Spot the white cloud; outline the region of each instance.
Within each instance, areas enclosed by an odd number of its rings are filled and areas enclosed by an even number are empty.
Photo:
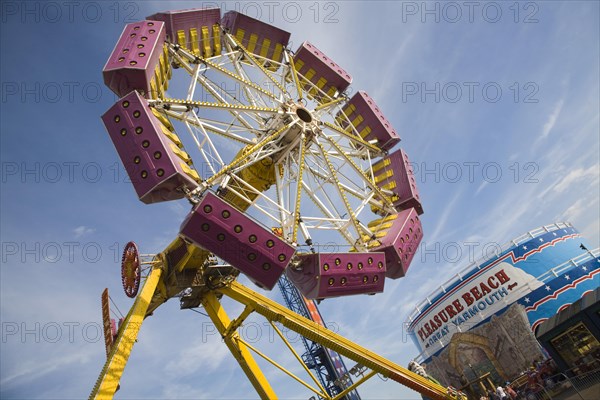
[[[541,137],[542,138],[546,138],[555,125],[558,117],[559,116],[562,109],[564,102],[562,98],[555,106],[552,112],[549,116],[546,122],[543,126]]]
[[[585,203],[584,199],[580,198],[567,209],[562,215],[562,219],[569,222],[574,220],[580,215],[587,209],[587,205]]]
[[[2,386],[10,385],[16,381],[23,383],[39,382],[39,379],[57,370],[64,369],[73,364],[86,364],[92,357],[88,348],[86,349],[89,351],[81,352],[82,348],[78,353],[72,353],[65,351],[61,357],[54,357],[47,361],[41,363],[39,359],[35,360],[25,360],[14,366],[14,369],[7,374],[3,376],[0,382]]]
[[[488,185],[489,181],[485,180],[484,180],[477,189],[474,195],[475,196],[476,196]]]
[[[462,193],[461,191],[457,191],[454,196],[447,204],[438,220],[435,231],[429,236],[429,239],[432,243],[439,239],[439,235],[448,233],[445,229],[446,224],[454,209],[457,204],[457,202],[460,197]]]
[[[219,368],[224,359],[230,356],[229,348],[219,340],[209,340],[203,343],[202,340],[197,340],[195,344],[186,348],[185,350],[181,351],[178,357],[168,363],[165,368],[167,374],[176,376],[183,373],[188,374],[192,374],[200,369],[209,372]],[[213,336],[211,339],[215,339]]]
[[[80,238],[84,236],[89,235],[95,232],[97,230],[96,229],[88,227],[81,225],[83,226],[78,226],[77,228],[73,229],[73,233],[74,233],[76,239]]]
[[[579,168],[571,171],[565,176],[559,182],[554,185],[553,190],[559,193],[563,192],[567,189],[573,184],[585,178],[589,178],[591,182],[595,183],[597,181],[600,174],[600,163],[592,166],[587,169]]]

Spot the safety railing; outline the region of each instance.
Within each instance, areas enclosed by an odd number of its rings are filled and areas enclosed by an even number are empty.
[[[559,373],[552,376],[541,378],[536,382],[527,384],[519,391],[519,398],[526,400],[598,400],[600,397],[600,368],[584,372],[579,368],[575,368]]]

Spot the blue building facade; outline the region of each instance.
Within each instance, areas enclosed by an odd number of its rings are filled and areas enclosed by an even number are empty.
[[[589,292],[600,286],[600,249],[592,249],[576,229],[570,223],[555,223],[531,231],[498,248],[493,256],[476,261],[439,287],[417,306],[407,319],[408,333],[420,351],[419,361],[426,362],[437,355],[449,344],[454,334],[467,332],[489,321],[492,317],[501,315],[512,305],[516,303],[524,307],[531,330],[535,332],[539,325]]]

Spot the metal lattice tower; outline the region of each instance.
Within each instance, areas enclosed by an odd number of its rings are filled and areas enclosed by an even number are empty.
[[[311,369],[315,371],[320,381],[331,397],[338,394],[353,383],[351,378],[342,359],[339,354],[320,345],[302,336],[301,338],[305,348],[305,352],[302,357],[307,366]],[[279,287],[286,305],[290,310],[321,325],[327,329],[326,323],[322,318],[315,301],[303,297],[296,287],[283,274],[277,283]],[[360,396],[355,389],[345,396],[345,400],[361,400]]]

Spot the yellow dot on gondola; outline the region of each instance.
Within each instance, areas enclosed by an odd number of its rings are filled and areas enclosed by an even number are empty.
[[[333,285],[335,281],[334,278],[329,278],[328,282],[329,286]]]
[[[368,281],[368,277],[366,276],[364,276],[362,280],[364,282],[362,283],[367,283]]]
[[[141,172],[141,176],[143,179],[147,178],[148,174],[148,172],[147,171],[143,171]]]
[[[134,162],[135,164],[139,164],[141,162],[141,158],[139,156],[135,156],[134,158]]]
[[[157,175],[160,177],[162,177],[164,174],[164,170],[162,169],[158,169],[157,171]]]
[[[122,104],[124,108],[126,108],[130,105],[129,101],[124,101]]]
[[[264,263],[262,266],[263,270],[266,270],[264,271],[270,270],[271,266],[269,263]]]
[[[121,129],[120,133],[122,136],[126,136],[127,132],[127,129],[123,128],[124,129]]]
[[[363,269],[363,264],[364,263],[360,262],[357,264],[358,269],[361,270]]]
[[[234,231],[237,233],[241,233],[243,230],[243,229],[241,225],[237,225],[234,227]]]
[[[209,213],[212,212],[212,206],[208,205],[205,205],[203,208],[203,209],[205,213]]]
[[[324,271],[328,271],[329,269],[329,264],[326,263],[323,265],[323,269]]]
[[[135,130],[136,134],[141,134],[143,132],[143,128],[141,127],[136,127]]]
[[[343,286],[344,285],[347,283],[347,279],[346,277],[342,277],[340,282]]]
[[[269,239],[270,240],[267,240],[266,244],[268,248],[270,248],[274,247],[275,244],[273,240]]]

